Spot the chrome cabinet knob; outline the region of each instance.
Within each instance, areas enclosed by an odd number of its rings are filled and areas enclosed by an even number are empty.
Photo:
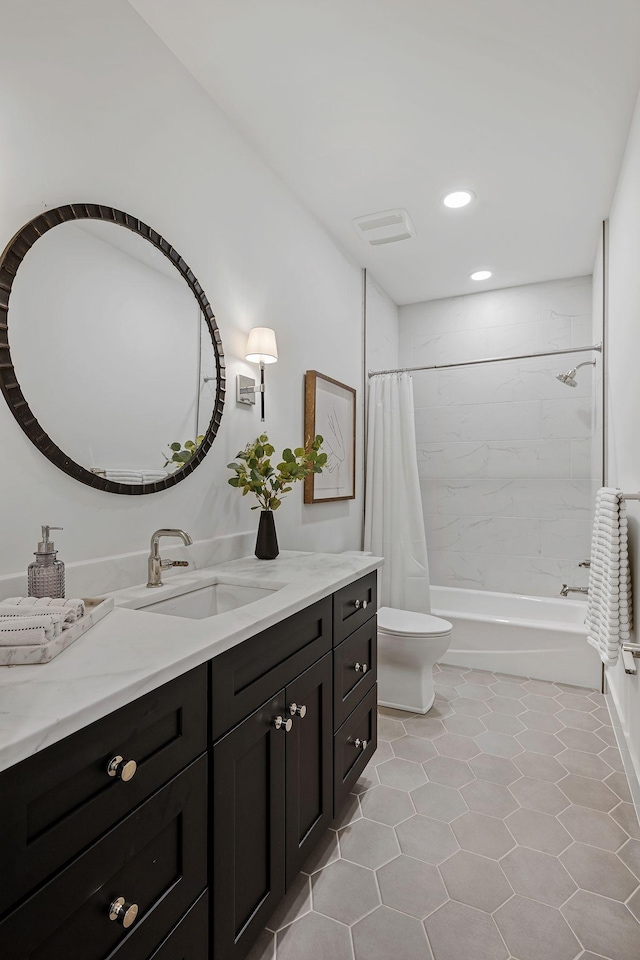
[[[109,762],[107,768],[107,772],[110,777],[117,778],[125,782],[129,781],[134,777],[137,770],[137,764],[135,760],[123,760],[122,756],[115,756]]]
[[[364,675],[366,673],[368,669],[368,665],[365,663],[356,662],[354,666],[355,673],[356,672],[360,672]]]
[[[360,738],[356,738],[354,742],[354,746],[358,749],[362,750],[362,751],[366,750],[368,741],[366,740],[361,740]]]
[[[307,711],[306,705],[299,705],[295,703],[291,703],[289,707],[289,711],[292,716],[298,716],[303,719],[306,715]]]
[[[137,917],[139,909],[138,905],[134,903],[127,903],[123,897],[119,897],[111,903],[109,910],[109,919],[112,921],[117,921],[126,929],[132,926]]]
[[[274,725],[277,730],[283,729],[285,732],[289,732],[292,728],[293,722],[291,718],[284,719],[282,716],[277,716],[274,721]]]
[[[354,601],[355,607],[357,609],[366,609],[368,605],[368,601],[366,600],[360,600],[358,599]]]

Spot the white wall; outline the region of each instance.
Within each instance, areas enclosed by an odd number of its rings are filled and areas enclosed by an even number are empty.
[[[640,378],[637,373],[640,354],[640,101],[637,106],[609,220],[608,285],[607,378],[607,484],[633,492],[640,490]],[[635,677],[624,674],[621,661],[613,668],[607,669],[607,678],[626,739],[632,764],[640,779],[640,673]],[[635,603],[635,627],[633,640],[638,643],[638,618],[640,614],[640,502],[628,501],[630,547]]]
[[[366,369],[371,370],[396,368],[398,364],[399,332],[399,307],[376,281],[368,270],[366,276]]]
[[[0,504],[0,573],[26,569],[42,522],[66,527],[57,540],[63,558],[72,561],[143,549],[154,528],[179,525],[199,539],[256,528],[256,515],[228,484],[226,465],[243,445],[264,429],[277,447],[299,444],[303,437],[303,373],[311,367],[358,388],[361,403],[361,270],[351,263],[228,122],[226,117],[124,0],[3,0],[3,53],[0,62],[0,246],[43,208],[80,200],[116,206],[141,218],[165,236],[185,258],[204,287],[219,322],[227,361],[228,395],[220,434],[207,458],[191,477],[171,490],[147,497],[122,497],[94,491],[59,472],[26,439],[4,403],[0,405],[0,448],[4,451]],[[336,550],[360,545],[361,444],[358,451],[358,498],[351,502],[303,506],[301,489],[295,489],[277,516],[281,548]],[[256,368],[242,360],[247,331],[256,324],[276,328],[281,360],[267,370],[267,423],[260,425],[258,407],[237,407],[234,398],[236,372],[256,375]]]
[[[578,386],[572,389],[556,380],[556,375],[592,355],[569,354],[557,359],[545,358],[414,373],[418,453],[432,581],[437,584],[557,597],[563,583],[586,584],[586,576],[577,564],[590,554],[592,483],[591,456],[593,369],[578,371]],[[415,366],[576,347],[591,344],[591,278],[581,277],[475,294],[400,307],[400,364]]]

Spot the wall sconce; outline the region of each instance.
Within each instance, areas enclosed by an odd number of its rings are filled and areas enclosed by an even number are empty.
[[[278,360],[278,355],[275,330],[265,327],[255,327],[250,330],[247,342],[245,357],[248,361],[258,363],[260,368],[260,384],[256,387],[254,379],[241,375],[237,376],[237,402],[251,404],[255,403],[255,394],[260,392],[261,400],[261,421],[264,422],[265,405],[264,400],[265,387],[264,372],[265,364],[274,363]]]

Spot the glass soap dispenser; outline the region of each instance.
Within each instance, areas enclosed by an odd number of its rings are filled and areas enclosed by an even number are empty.
[[[39,543],[35,554],[36,560],[28,566],[28,596],[36,598],[48,597],[55,598],[65,598],[65,566],[63,562],[57,559],[57,552],[54,544],[49,538],[50,530],[60,530],[64,528],[42,525],[42,539]]]

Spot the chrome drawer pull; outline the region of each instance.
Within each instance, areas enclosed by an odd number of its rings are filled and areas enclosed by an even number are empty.
[[[108,776],[117,778],[125,782],[129,781],[135,776],[137,769],[137,764],[135,760],[124,761],[122,756],[115,756],[109,762],[107,768]]]
[[[306,715],[307,711],[306,705],[299,705],[295,703],[291,703],[289,707],[289,711],[291,716],[298,716],[303,719]]]
[[[366,609],[368,605],[368,601],[366,600],[362,600],[356,599],[354,602],[356,610],[357,609]]]
[[[357,662],[354,667],[355,672],[360,672],[364,675],[366,673],[368,669],[368,665],[365,663],[361,663]]]
[[[112,902],[109,908],[109,919],[112,921],[118,921],[126,929],[132,926],[136,919],[138,914],[139,908],[137,904],[127,903],[123,897],[119,897]]]
[[[287,733],[292,729],[293,721],[289,718],[285,719],[281,716],[277,716],[274,721],[274,725],[277,730],[283,729]]]
[[[366,740],[361,740],[360,738],[356,738],[354,742],[354,746],[358,749],[362,750],[362,751],[366,750],[368,741]]]

